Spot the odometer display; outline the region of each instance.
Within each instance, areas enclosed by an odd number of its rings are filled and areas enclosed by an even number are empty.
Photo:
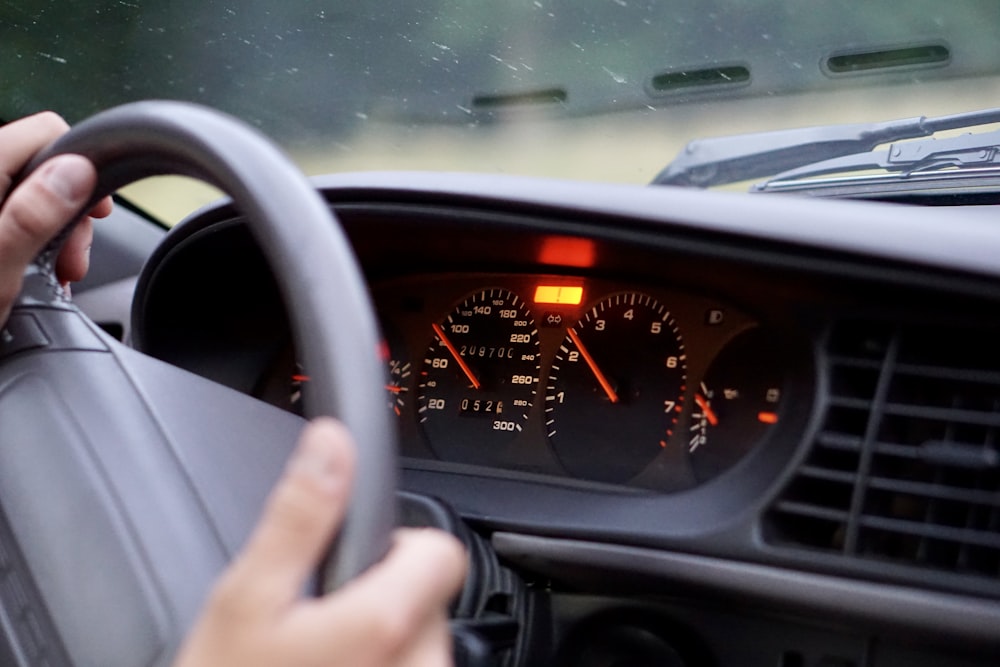
[[[445,320],[432,326],[432,340],[423,362],[417,400],[419,420],[431,447],[443,458],[451,460],[480,460],[488,451],[508,442],[521,432],[537,390],[539,370],[539,341],[534,322],[523,301],[508,289],[493,288],[477,291],[457,306]]]

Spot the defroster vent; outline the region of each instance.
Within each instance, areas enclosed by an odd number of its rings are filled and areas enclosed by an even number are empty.
[[[851,320],[837,325],[826,343],[829,392],[824,419],[808,457],[767,515],[767,533],[770,543],[836,553],[847,557],[910,565],[954,574],[978,576],[1000,582],[1000,330],[932,324],[926,326]]]

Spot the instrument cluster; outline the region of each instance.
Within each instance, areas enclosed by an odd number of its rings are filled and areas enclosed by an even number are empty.
[[[597,483],[634,486],[669,492],[695,487],[729,470],[782,426],[787,378],[780,337],[742,309],[706,296],[617,281],[560,275],[452,274],[406,277],[375,283],[371,291],[385,333],[386,405],[397,416],[406,465],[458,465],[470,470],[515,471]],[[307,369],[292,368],[291,390],[269,383],[264,398],[294,409],[308,382]]]

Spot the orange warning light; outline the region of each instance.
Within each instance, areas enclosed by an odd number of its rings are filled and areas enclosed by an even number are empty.
[[[578,305],[582,302],[583,288],[579,286],[559,286],[541,285],[536,288],[534,298],[534,303],[541,304]]]
[[[539,250],[538,259],[541,264],[573,267],[580,268],[590,268],[595,266],[597,250],[595,242],[589,238],[561,237],[549,237],[544,239]]]
[[[773,412],[758,412],[758,420],[763,423],[768,424],[774,424],[778,423],[778,415]]]

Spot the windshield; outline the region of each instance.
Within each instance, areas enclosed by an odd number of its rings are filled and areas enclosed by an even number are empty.
[[[234,113],[279,141],[307,173],[393,169],[494,172],[647,184],[691,139],[794,127],[938,115],[996,106],[1000,87],[1000,4],[994,0],[823,2],[792,0],[515,0],[504,2],[457,0],[384,0],[375,4],[303,0],[175,0],[170,2],[138,0],[26,0],[0,3],[0,120],[52,108],[72,122],[122,102],[153,98],[192,100]],[[139,205],[174,221],[210,195],[140,185],[129,191]]]

